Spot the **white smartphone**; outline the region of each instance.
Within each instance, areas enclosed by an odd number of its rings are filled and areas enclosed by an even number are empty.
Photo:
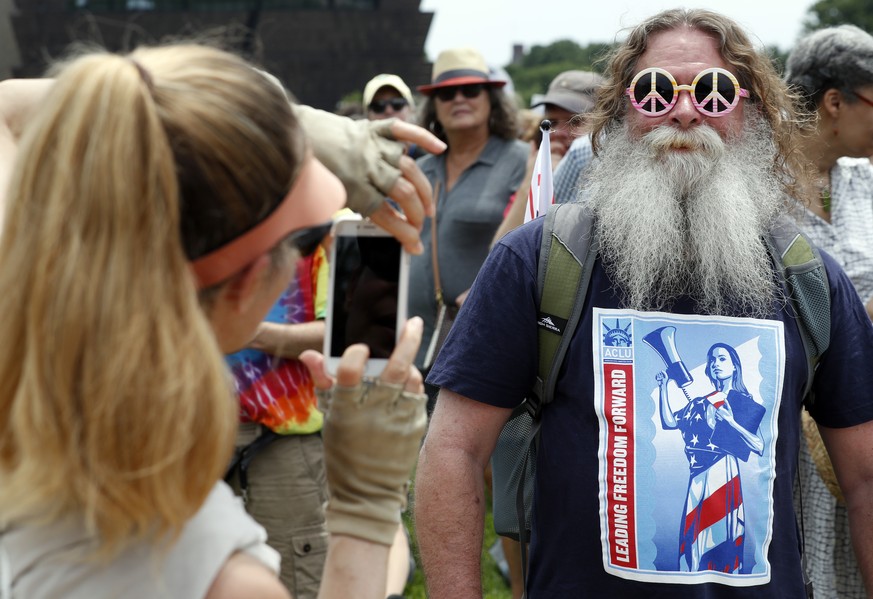
[[[365,369],[365,376],[374,377],[381,373],[394,349],[407,318],[408,283],[410,256],[396,239],[380,227],[358,215],[343,216],[335,222],[329,257],[329,282],[324,350],[327,372],[335,374],[345,348],[357,343],[367,344],[371,353]]]

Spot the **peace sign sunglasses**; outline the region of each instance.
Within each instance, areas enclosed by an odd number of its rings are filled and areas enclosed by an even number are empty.
[[[634,108],[646,116],[653,117],[665,115],[676,105],[681,91],[689,92],[694,106],[701,113],[710,117],[719,117],[727,115],[738,105],[740,98],[750,98],[748,90],[741,88],[735,76],[727,70],[716,67],[705,69],[696,76],[691,85],[678,85],[674,77],[664,69],[652,67],[643,70],[636,74],[626,92]]]

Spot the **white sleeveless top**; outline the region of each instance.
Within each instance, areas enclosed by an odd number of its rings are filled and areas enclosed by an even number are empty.
[[[195,599],[204,597],[224,564],[234,553],[241,552],[250,555],[278,574],[280,556],[266,544],[266,532],[245,511],[241,502],[224,482],[218,482],[201,508],[185,526],[178,540],[170,547],[141,543],[129,547],[106,564],[82,560],[93,552],[95,541],[87,536],[80,522],[69,519],[45,526],[18,527],[0,534],[0,599]]]

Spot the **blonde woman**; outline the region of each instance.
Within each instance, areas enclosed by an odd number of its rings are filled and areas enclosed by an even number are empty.
[[[176,598],[288,597],[277,578],[278,556],[220,478],[234,442],[236,408],[221,354],[244,346],[292,275],[297,255],[314,250],[346,196],[339,181],[311,156],[303,132],[281,90],[238,57],[199,45],[140,49],[127,56],[94,53],[72,60],[53,82],[21,82],[3,85],[0,95],[5,127],[0,132],[0,183],[9,178],[0,250],[0,387],[0,598],[14,599],[109,597]],[[329,409],[325,429],[328,478],[333,497],[328,507],[329,551],[321,597],[384,597],[384,566],[424,422],[421,376],[410,365],[420,340],[421,322],[412,320],[380,380],[363,386],[360,379],[367,348],[352,347],[339,373],[336,393],[314,352],[304,356]],[[400,187],[406,202],[418,201],[420,213],[429,210],[429,192],[415,172],[401,165]],[[378,474],[364,466],[361,458],[381,464]]]

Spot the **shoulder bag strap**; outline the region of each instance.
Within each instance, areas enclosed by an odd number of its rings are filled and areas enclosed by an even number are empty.
[[[435,210],[432,218],[431,231],[432,264],[435,294],[435,298],[438,306],[441,307],[445,305],[445,301],[442,293],[441,280],[439,271],[437,239],[438,235],[437,230],[437,216],[439,207],[440,187],[440,181],[436,181],[433,191]]]
[[[424,358],[424,370],[428,370],[435,358],[439,337],[438,332],[442,329],[447,307],[443,295],[438,261],[437,230],[437,216],[439,209],[439,202],[441,186],[440,181],[436,181],[433,191],[435,208],[430,230],[431,240],[432,264],[435,298],[437,306],[437,311],[432,334]]]

